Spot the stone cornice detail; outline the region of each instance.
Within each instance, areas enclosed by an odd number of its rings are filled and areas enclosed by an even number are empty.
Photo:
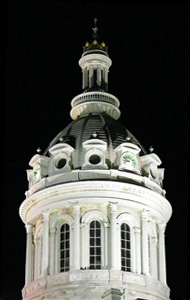
[[[59,208],[59,205],[68,204],[72,204],[69,202],[77,199],[80,203],[85,203],[85,201],[94,203],[105,203],[109,204],[109,201],[116,201],[123,204],[127,203],[127,205],[132,207],[137,210],[146,208],[148,210],[155,216],[159,217],[160,221],[167,223],[171,216],[172,210],[170,203],[162,196],[155,192],[144,187],[132,184],[112,181],[92,181],[80,181],[56,185],[37,192],[25,200],[20,207],[20,216],[24,223],[31,221],[32,217],[34,218],[48,208],[51,209]]]

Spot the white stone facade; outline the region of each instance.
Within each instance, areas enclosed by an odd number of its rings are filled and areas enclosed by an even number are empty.
[[[164,236],[165,225],[171,214],[171,207],[165,198],[155,192],[140,186],[114,181],[100,181],[96,182],[88,180],[62,184],[53,186],[35,193],[24,201],[21,207],[22,213],[25,217],[26,226],[28,231],[27,236],[26,286],[23,291],[23,299],[40,299],[44,292],[39,286],[44,286],[44,280],[47,280],[48,294],[47,299],[56,299],[54,293],[55,285],[57,288],[56,293],[61,295],[66,291],[61,282],[64,280],[64,285],[68,285],[66,289],[69,296],[62,299],[101,299],[102,293],[112,287],[119,288],[124,293],[121,299],[135,299],[143,295],[147,293],[147,281],[150,285],[148,291],[149,295],[144,299],[168,299],[168,289],[166,283]],[[102,259],[101,270],[89,270],[89,223],[94,220],[101,222],[101,234],[102,244],[101,255]],[[131,231],[131,272],[121,272],[121,248],[120,229],[122,223],[127,223]],[[60,228],[65,223],[70,225],[70,270],[64,274],[60,274]],[[91,298],[85,296],[96,284],[97,293]],[[81,296],[70,295],[78,281],[78,292]],[[58,278],[62,279],[60,283],[54,284]],[[84,287],[88,280],[88,288]],[[135,296],[129,294],[133,292]]]
[[[29,186],[25,199],[20,207],[20,215],[26,227],[27,238],[26,245],[26,264],[25,285],[22,292],[23,300],[46,300],[50,299],[75,300],[89,299],[100,300],[169,300],[169,290],[166,280],[165,229],[172,213],[172,207],[165,197],[165,192],[162,187],[162,183],[164,176],[164,170],[159,168],[161,161],[155,153],[142,153],[142,149],[129,136],[116,147],[112,147],[111,134],[108,138],[109,143],[102,139],[99,124],[98,130],[92,126],[91,138],[86,138],[79,147],[62,141],[63,137],[59,138],[59,143],[54,142],[48,150],[48,155],[35,154],[29,162],[32,169],[27,171]],[[105,113],[115,120],[120,116],[119,105],[117,98],[103,91],[102,81],[108,85],[108,72],[111,62],[106,53],[95,53],[91,51],[82,57],[79,63],[83,71],[83,88],[93,88],[94,77],[96,74],[100,91],[90,91],[73,98],[71,116],[75,119],[93,114]],[[79,127],[79,135],[86,134],[83,129],[82,134]]]

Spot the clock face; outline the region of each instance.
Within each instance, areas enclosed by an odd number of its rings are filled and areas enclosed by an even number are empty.
[[[137,163],[135,157],[133,155],[129,154],[124,154],[122,158],[123,165],[124,163],[126,166],[133,167],[133,168],[136,167]]]
[[[34,169],[34,176],[35,180],[38,180],[40,177],[40,168],[41,170],[40,165],[36,165]]]

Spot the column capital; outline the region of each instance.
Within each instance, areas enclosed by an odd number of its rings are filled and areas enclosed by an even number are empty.
[[[28,233],[32,233],[33,227],[33,225],[31,224],[27,224],[25,225],[26,229],[27,234]]]
[[[164,223],[159,223],[158,225],[159,231],[165,232],[166,226],[166,224]]]
[[[80,214],[80,205],[78,204],[74,204],[73,208],[74,206],[74,214]]]
[[[110,210],[111,213],[116,213],[117,211],[118,202],[109,202]]]
[[[49,211],[44,211],[43,214],[43,220],[45,221],[49,221],[49,215],[50,215]]]
[[[149,213],[147,210],[143,210],[141,213],[141,219],[144,220],[148,220],[149,214]]]
[[[140,234],[141,232],[141,228],[139,227],[134,227],[134,233],[136,233]]]

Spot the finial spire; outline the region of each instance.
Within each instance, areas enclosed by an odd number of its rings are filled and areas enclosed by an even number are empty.
[[[97,39],[98,37],[98,33],[97,35],[98,30],[97,25],[97,20],[98,19],[94,18],[94,28],[92,28],[93,32],[93,39]]]
[[[96,28],[97,21],[96,17],[95,19],[94,17],[94,25]]]
[[[101,50],[104,55],[108,56],[107,47],[105,43],[103,42],[100,43],[100,41],[98,33],[97,22],[97,18],[94,18],[94,27],[92,29],[93,33],[92,34],[92,38],[90,43],[89,44],[88,40],[83,48],[83,55],[86,55],[86,52],[89,50]]]

